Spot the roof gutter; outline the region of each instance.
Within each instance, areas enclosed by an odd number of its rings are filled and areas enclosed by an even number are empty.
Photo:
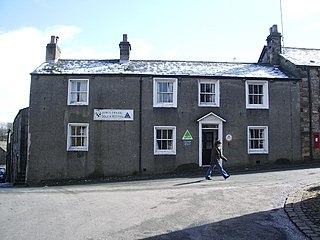
[[[289,78],[277,77],[258,77],[234,76],[206,75],[183,75],[169,74],[165,75],[159,74],[150,74],[148,73],[144,74],[138,73],[140,74],[135,74],[129,73],[131,74],[119,73],[106,73],[100,74],[84,73],[78,74],[80,73],[49,73],[51,74],[45,73],[32,73],[29,75],[35,76],[39,75],[62,76],[76,76],[74,75],[81,76],[98,76],[96,75],[105,76],[116,76],[137,77],[159,77],[186,78],[193,78],[214,79],[218,79],[239,80],[258,80],[256,79],[262,80],[277,81],[275,80],[288,81],[300,81],[301,79],[302,78],[287,77]]]

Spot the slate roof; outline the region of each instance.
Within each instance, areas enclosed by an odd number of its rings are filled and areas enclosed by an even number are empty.
[[[44,63],[35,70],[32,74],[105,74],[152,75],[156,75],[199,76],[211,76],[261,78],[290,78],[277,67],[253,63],[234,63],[212,62],[190,61],[172,61],[132,60],[122,63],[118,60],[65,60],[61,59],[54,63]]]
[[[291,62],[296,65],[311,66],[320,66],[320,49],[318,49],[296,48],[284,47],[283,46],[281,55],[285,58]]]

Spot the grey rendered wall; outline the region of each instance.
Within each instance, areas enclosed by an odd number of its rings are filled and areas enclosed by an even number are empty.
[[[198,107],[198,82],[199,78],[186,78],[180,77],[178,80],[178,108],[152,108],[152,78],[145,78],[143,82],[143,109],[142,120],[143,126],[142,161],[142,168],[147,171],[155,172],[172,170],[181,164],[192,163],[198,163],[199,159],[199,132],[197,119],[202,117],[211,112],[212,112],[226,120],[224,124],[223,135],[232,134],[233,138],[232,142],[228,143],[223,139],[224,143],[223,146],[225,155],[231,160],[226,163],[227,166],[248,166],[260,164],[268,164],[273,163],[280,158],[285,158],[292,161],[299,160],[300,155],[299,110],[299,83],[290,81],[269,81],[269,109],[263,110],[256,109],[252,110],[246,109],[245,96],[245,80],[237,79],[220,79],[220,107]],[[177,126],[177,154],[173,156],[153,156],[153,125],[168,126]],[[269,130],[269,154],[259,154],[249,155],[247,148],[247,126],[268,126]],[[184,147],[181,138],[186,130],[190,131],[193,137],[192,147]]]
[[[139,159],[143,173],[155,173],[171,171],[180,165],[190,163],[198,164],[199,158],[199,138],[198,119],[212,112],[226,120],[224,124],[223,135],[232,134],[233,138],[232,142],[228,143],[223,139],[223,147],[224,153],[229,159],[226,166],[245,166],[271,163],[280,158],[295,160],[300,156],[299,109],[299,84],[291,81],[269,81],[269,110],[247,110],[245,103],[245,80],[239,79],[220,79],[220,107],[198,107],[198,78],[184,77],[178,77],[178,108],[153,108],[153,77],[127,76],[59,76],[33,75],[31,83],[30,104],[30,138],[28,172],[27,177],[29,181],[56,179],[121,175],[132,174],[139,171]],[[153,150],[153,132],[154,126],[176,126],[177,136],[177,155],[171,155],[155,156]],[[67,152],[67,123],[89,123],[89,152]],[[269,154],[247,155],[247,126],[269,126]],[[69,78],[80,78],[89,79],[90,83],[89,106],[67,106],[67,91]],[[134,109],[134,121],[120,122],[93,121],[93,109]],[[192,146],[188,147],[183,146],[182,137],[187,129],[193,136]],[[141,158],[139,154],[140,114],[140,96],[141,100]]]
[[[94,170],[93,174],[98,175],[118,175],[131,174],[139,171],[139,83],[139,78],[134,77],[114,76],[116,77],[100,76],[96,76],[90,83],[90,101],[89,106],[91,114],[90,118],[92,119],[93,109],[134,109],[134,121],[116,121],[112,122],[108,121],[90,121],[90,148],[88,153],[90,154],[90,161]]]
[[[93,77],[89,76],[66,76],[56,75],[52,76],[40,75],[39,76],[33,75],[31,83],[30,102],[30,138],[28,172],[28,181],[34,181],[56,179],[88,177],[89,176],[94,177],[108,175],[130,174],[135,171],[139,170],[138,154],[139,152],[139,133],[138,129],[139,125],[138,117],[139,99],[139,85],[137,81],[120,77],[97,76]],[[86,152],[75,152],[67,151],[67,127],[68,123],[89,123],[89,150]],[[67,106],[67,98],[68,78],[78,78],[89,79],[90,83],[89,106]],[[93,111],[95,108],[106,109],[133,109],[135,114],[133,122],[115,122],[93,121]]]
[[[153,77],[143,78],[142,105],[142,134],[143,138],[142,147],[142,168],[146,173],[151,172],[159,172],[172,171],[178,166],[183,164],[194,163],[198,164],[198,124],[197,119],[201,117],[201,112],[204,109],[199,109],[197,97],[198,80],[190,78],[178,78],[178,93],[177,108],[153,108]],[[154,126],[176,126],[176,133],[177,141],[176,149],[177,155],[154,155],[153,136]],[[192,145],[189,147],[184,147],[182,140],[182,138],[186,130],[189,130],[193,138]]]
[[[299,128],[300,124],[299,115],[299,83],[290,81],[269,81],[269,109],[246,109],[245,98],[245,80],[240,81],[230,80],[221,82],[221,106],[222,116],[225,116],[227,121],[225,125],[224,135],[230,133],[233,137],[232,143],[224,143],[224,151],[230,160],[226,165],[243,166],[248,166],[274,163],[277,159],[284,158],[294,161],[299,160],[300,156],[300,135]],[[248,154],[247,126],[268,126],[269,140],[269,154]]]

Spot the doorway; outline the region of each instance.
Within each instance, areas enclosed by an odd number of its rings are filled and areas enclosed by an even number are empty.
[[[210,165],[211,151],[214,143],[216,139],[218,139],[222,140],[223,134],[223,123],[227,121],[225,120],[219,116],[211,112],[197,120],[199,123],[199,166],[205,166],[203,167]]]
[[[211,153],[215,140],[218,139],[218,125],[216,124],[208,125],[210,124],[204,124],[202,127],[202,165],[210,165],[211,157]]]

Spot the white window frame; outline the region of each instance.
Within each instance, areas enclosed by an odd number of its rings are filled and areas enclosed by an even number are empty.
[[[178,85],[178,79],[176,78],[154,78],[153,81],[153,107],[172,108],[176,108],[177,106]],[[171,102],[158,102],[158,97],[157,99],[158,91],[158,84],[156,84],[160,82],[167,83],[173,83],[173,101]]]
[[[154,126],[154,155],[176,155],[176,126]],[[162,150],[158,149],[157,140],[157,130],[172,130],[172,141],[173,141],[172,145],[172,149],[170,150]]]
[[[69,79],[68,82],[68,97],[67,104],[70,105],[88,105],[89,103],[89,79]],[[72,99],[72,92],[71,85],[72,87],[72,82],[85,82],[87,86],[86,95],[86,99],[83,101],[77,101],[73,102]]]
[[[247,135],[248,143],[247,141],[248,147],[248,154],[266,154],[270,153],[268,151],[269,142],[268,137],[268,126],[248,126]],[[251,129],[264,130],[264,136],[263,140],[264,140],[263,148],[256,149],[252,148],[250,148],[250,140],[251,142],[250,134],[250,130],[253,130]]]
[[[198,106],[201,107],[219,107],[220,105],[220,81],[218,80],[199,80],[198,83]],[[215,95],[214,102],[209,102],[207,103],[201,102],[201,84],[214,84],[215,90]]]
[[[269,109],[269,92],[268,81],[251,80],[247,80],[245,83],[246,95],[246,108],[249,109]],[[263,87],[263,95],[262,99],[263,103],[261,104],[251,104],[249,101],[249,85],[262,85]]]
[[[68,123],[67,136],[67,151],[88,151],[89,143],[89,124],[87,123]],[[85,130],[86,130],[85,135],[86,137],[84,146],[72,146],[71,134],[72,130],[71,132],[72,127],[77,127],[79,126],[86,127]]]

